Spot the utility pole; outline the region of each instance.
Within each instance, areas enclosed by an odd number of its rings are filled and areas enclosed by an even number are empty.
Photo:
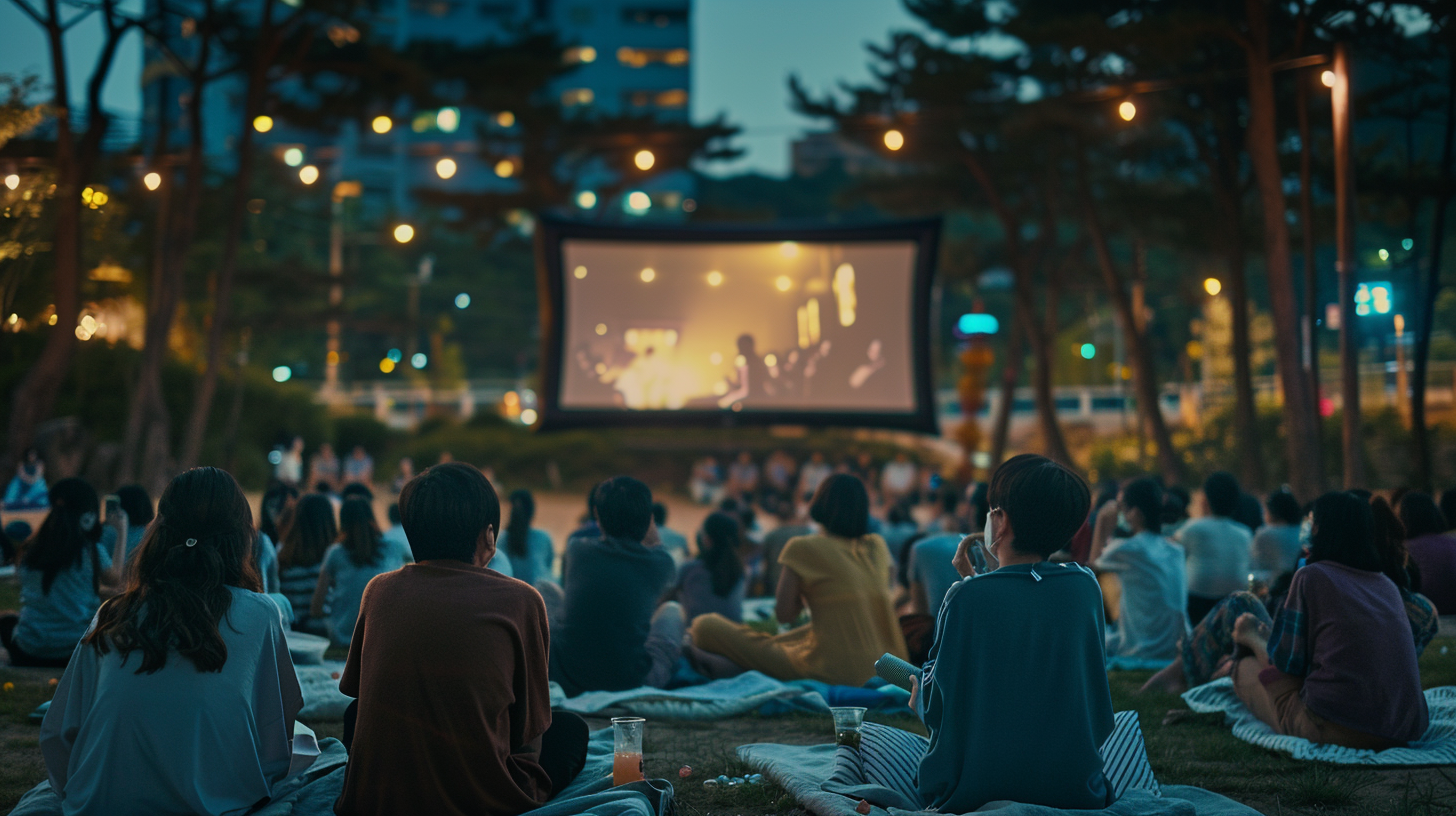
[[[1334,55],[1332,101],[1336,212],[1336,232],[1338,281],[1337,302],[1341,317],[1339,342],[1342,401],[1342,446],[1344,462],[1344,484],[1346,488],[1364,487],[1361,441],[1358,325],[1354,307],[1354,203],[1352,151],[1351,71],[1348,44],[1336,43]]]

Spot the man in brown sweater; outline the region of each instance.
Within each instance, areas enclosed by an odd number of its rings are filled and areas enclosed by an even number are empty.
[[[357,700],[346,714],[345,741],[350,753],[342,794],[334,807],[338,816],[363,816],[426,813],[442,816],[512,816],[542,805],[578,775],[585,761],[589,729],[578,716],[550,711],[548,683],[549,632],[544,604],[534,588],[484,567],[494,554],[500,511],[497,495],[485,477],[471,465],[452,463],[435,466],[411,481],[400,494],[400,516],[418,562],[372,579],[364,592],[340,689]]]

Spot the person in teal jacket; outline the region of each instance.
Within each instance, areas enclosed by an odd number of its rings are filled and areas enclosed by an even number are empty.
[[[968,813],[992,801],[1004,800],[1064,809],[1102,809],[1113,802],[1099,750],[1115,728],[1104,658],[1105,625],[1100,587],[1090,571],[1074,563],[1051,563],[1048,557],[1067,546],[1089,513],[1090,493],[1084,481],[1072,471],[1044,457],[1023,454],[1004,463],[991,478],[985,541],[1001,567],[978,576],[968,556],[969,537],[962,543],[954,563],[964,578],[950,588],[940,611],[936,639],[914,701],[930,733],[930,746],[919,767],[919,790],[924,808],[945,813]]]

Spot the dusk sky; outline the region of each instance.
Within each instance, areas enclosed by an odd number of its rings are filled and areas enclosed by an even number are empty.
[[[709,168],[713,173],[755,171],[778,175],[788,172],[788,140],[812,123],[788,110],[787,77],[797,73],[811,89],[828,90],[841,80],[854,82],[868,79],[866,42],[884,42],[892,29],[914,28],[916,23],[904,10],[899,0],[694,0],[693,117],[704,121],[723,111],[745,131],[739,142],[748,152],[739,162]],[[39,29],[10,3],[0,3],[0,74],[33,73],[49,79],[47,47]],[[140,40],[133,36],[120,56],[107,88],[108,106],[128,120],[121,126],[134,133],[140,109]],[[85,79],[99,41],[98,27],[83,23],[74,30],[70,39],[72,77]],[[84,88],[73,78],[73,95],[79,96]]]

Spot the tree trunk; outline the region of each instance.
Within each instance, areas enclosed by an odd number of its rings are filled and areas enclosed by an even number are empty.
[[[213,281],[214,305],[209,326],[204,368],[196,388],[179,461],[179,470],[191,469],[199,463],[219,376],[241,235],[243,230],[253,164],[253,119],[262,112],[267,90],[267,74],[276,48],[272,15],[274,7],[272,0],[264,0],[259,41],[249,73],[240,133],[236,152],[237,164],[222,254]]]
[[[1308,105],[1308,77],[1299,74],[1296,78],[1298,123],[1300,143],[1300,218],[1303,260],[1305,307],[1304,315],[1306,368],[1310,393],[1318,410],[1322,392],[1321,386],[1319,328],[1319,294],[1313,207],[1312,172],[1312,149]]]
[[[1122,275],[1113,258],[1105,231],[1097,215],[1096,206],[1082,167],[1081,189],[1083,216],[1105,286],[1119,318],[1128,351],[1132,355],[1135,392],[1140,419],[1151,435],[1156,446],[1159,470],[1168,484],[1183,484],[1187,482],[1186,468],[1175,450],[1168,427],[1161,413],[1157,375],[1148,338],[1134,309]]]
[[[1434,307],[1441,288],[1441,270],[1446,217],[1453,193],[1453,143],[1456,139],[1456,42],[1448,42],[1448,93],[1445,116],[1443,143],[1438,180],[1438,196],[1433,216],[1425,295],[1416,332],[1414,352],[1414,370],[1411,385],[1411,409],[1413,460],[1415,464],[1414,484],[1418,489],[1433,491],[1432,461],[1426,415],[1426,397],[1430,342],[1434,318]]]
[[[56,187],[52,285],[56,322],[47,337],[44,349],[13,392],[4,451],[0,451],[0,473],[11,473],[18,459],[32,443],[35,426],[52,414],[59,392],[68,373],[77,343],[75,329],[79,315],[82,266],[81,189],[96,165],[109,118],[101,107],[101,92],[112,65],[125,27],[118,26],[114,0],[105,0],[102,5],[105,39],[87,86],[87,129],[78,146],[72,125],[68,75],[64,40],[65,30],[59,0],[46,0],[44,18],[27,10],[46,33],[53,77],[52,111],[56,125]]]
[[[1024,327],[1019,320],[1013,319],[1007,333],[1007,344],[1001,377],[1001,388],[998,398],[997,418],[992,430],[990,471],[994,470],[1004,460],[1008,443],[1009,429],[1015,404],[1015,391],[1020,381],[1024,360]]]
[[[965,153],[962,158],[985,194],[1003,229],[1008,257],[1013,271],[1017,322],[1030,345],[1034,362],[1032,381],[1045,455],[1068,466],[1074,465],[1057,417],[1051,374],[1053,368],[1051,342],[1037,314],[1031,266],[1021,243],[1018,223],[981,162],[973,154]]]
[[[1318,413],[1308,392],[1308,381],[1302,372],[1298,310],[1295,301],[1282,173],[1277,150],[1276,109],[1273,74],[1269,58],[1268,20],[1264,0],[1246,0],[1250,40],[1245,49],[1248,70],[1249,104],[1246,144],[1262,205],[1267,276],[1275,330],[1278,372],[1283,390],[1283,411],[1290,480],[1298,496],[1316,496],[1322,491],[1323,478],[1316,468],[1319,452]]]

